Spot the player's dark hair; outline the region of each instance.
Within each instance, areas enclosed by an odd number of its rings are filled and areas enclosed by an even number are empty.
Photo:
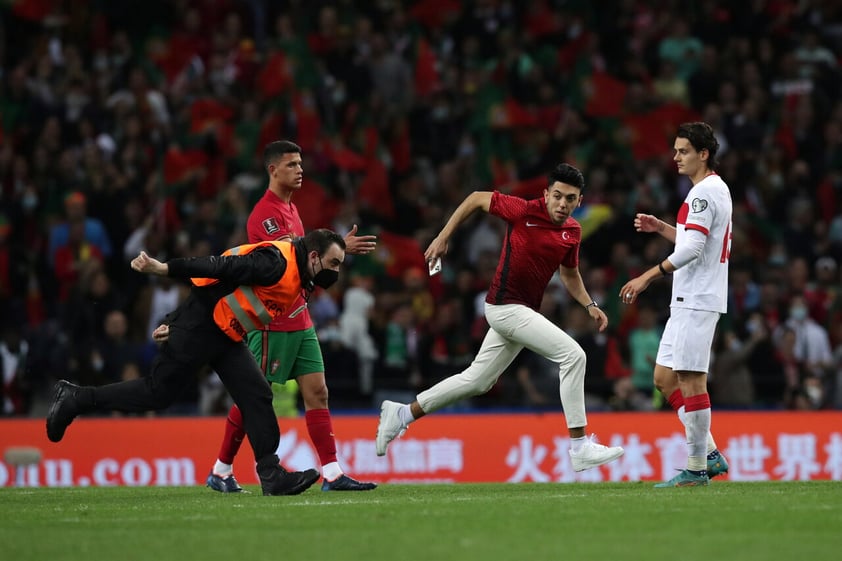
[[[265,146],[263,154],[264,167],[268,168],[269,165],[277,162],[284,154],[293,153],[301,154],[302,150],[300,146],[290,141],[284,140],[274,141]]]
[[[585,183],[583,175],[579,169],[567,163],[561,163],[548,174],[548,186],[552,186],[555,182],[559,182],[579,188],[581,192],[584,191]]]
[[[323,256],[330,246],[335,243],[344,251],[346,247],[344,238],[332,230],[322,228],[318,229],[312,230],[305,235],[303,239],[303,244],[307,253],[316,250],[319,256]]]
[[[707,162],[707,166],[709,170],[714,171],[718,164],[716,156],[719,146],[719,144],[710,125],[704,122],[688,122],[680,125],[675,137],[687,139],[697,152],[704,150],[708,150],[709,156]]]

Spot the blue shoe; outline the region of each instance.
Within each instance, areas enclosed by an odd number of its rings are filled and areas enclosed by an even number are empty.
[[[701,486],[707,486],[709,483],[709,477],[706,475],[696,475],[685,469],[681,471],[674,477],[668,481],[654,485],[655,488],[688,487]]]
[[[358,481],[344,474],[332,481],[323,480],[322,491],[365,491],[374,489],[378,486],[375,483]]]
[[[215,474],[211,471],[206,480],[206,486],[216,491],[224,493],[236,493],[243,492],[243,490],[234,477],[233,473],[223,477]]]
[[[717,476],[728,473],[729,469],[729,465],[725,457],[717,450],[712,453],[716,456],[707,459],[707,473],[709,478],[711,479]]]

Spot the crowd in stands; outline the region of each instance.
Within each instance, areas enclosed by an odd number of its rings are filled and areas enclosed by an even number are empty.
[[[495,269],[505,224],[494,217],[478,216],[454,238],[441,275],[428,277],[421,253],[455,207],[470,191],[496,189],[530,198],[542,195],[546,172],[562,160],[582,168],[586,179],[584,205],[576,212],[585,233],[580,265],[587,288],[610,317],[610,330],[599,334],[557,281],[544,296],[543,311],[578,340],[588,354],[586,389],[590,410],[648,410],[662,407],[652,389],[652,364],[668,309],[669,280],[653,285],[635,306],[619,306],[618,287],[671,251],[661,237],[634,233],[634,213],[647,212],[672,223],[689,184],[675,173],[670,147],[678,123],[702,119],[714,125],[720,145],[718,170],[730,187],[735,207],[728,314],[720,321],[709,382],[715,408],[842,409],[842,3],[817,0],[594,2],[570,0],[374,0],[370,1],[160,0],[113,2],[22,0],[0,5],[0,362],[3,415],[40,415],[55,379],[96,385],[145,375],[156,352],[150,332],[190,289],[184,285],[134,274],[127,263],[142,249],[159,258],[213,254],[246,241],[244,221],[266,186],[261,150],[269,140],[291,139],[304,149],[305,184],[294,199],[307,229],[326,226],[344,234],[353,224],[380,237],[376,253],[347,259],[340,283],[309,302],[323,347],[332,409],[373,409],[382,397],[409,396],[469,364],[485,330],[481,301]],[[491,392],[465,405],[472,408],[558,407],[557,370],[525,351]],[[194,390],[166,413],[211,414],[225,412],[225,398],[212,372],[201,372]]]

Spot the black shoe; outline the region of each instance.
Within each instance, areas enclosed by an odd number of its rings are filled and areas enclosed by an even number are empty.
[[[332,481],[324,480],[322,486],[322,491],[365,491],[375,489],[377,484],[369,482],[360,482],[344,474]]]
[[[289,472],[279,465],[268,476],[260,474],[261,485],[264,496],[289,495],[296,495],[302,493],[318,480],[320,476],[318,471],[314,469],[310,469],[302,472]]]
[[[244,492],[242,487],[240,486],[232,473],[225,476],[216,475],[212,470],[207,477],[206,482],[206,486],[216,491],[224,493],[235,493]]]
[[[46,422],[47,435],[50,441],[55,442],[61,441],[65,433],[66,429],[80,412],[80,409],[77,396],[80,387],[73,384],[65,380],[60,380],[55,384],[53,400],[50,406]]]

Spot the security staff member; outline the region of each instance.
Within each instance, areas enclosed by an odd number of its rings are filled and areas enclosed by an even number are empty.
[[[243,340],[247,331],[262,327],[291,305],[303,289],[308,298],[315,286],[328,287],[335,282],[345,255],[345,243],[342,237],[330,230],[318,229],[292,242],[263,242],[235,247],[220,256],[172,259],[163,264],[143,252],[130,263],[134,270],[145,273],[192,280],[193,286],[187,299],[164,320],[169,327],[169,337],[162,345],[148,377],[96,387],[80,387],[63,380],[57,383],[46,423],[48,438],[55,443],[61,440],[66,429],[77,415],[97,411],[141,412],[167,408],[191,381],[197,369],[206,363],[216,371],[231,396],[243,413],[244,426],[253,450],[264,495],[288,495],[303,492],[320,477],[317,469],[289,473],[280,464],[275,452],[279,444],[280,434],[272,406],[272,390]]]

